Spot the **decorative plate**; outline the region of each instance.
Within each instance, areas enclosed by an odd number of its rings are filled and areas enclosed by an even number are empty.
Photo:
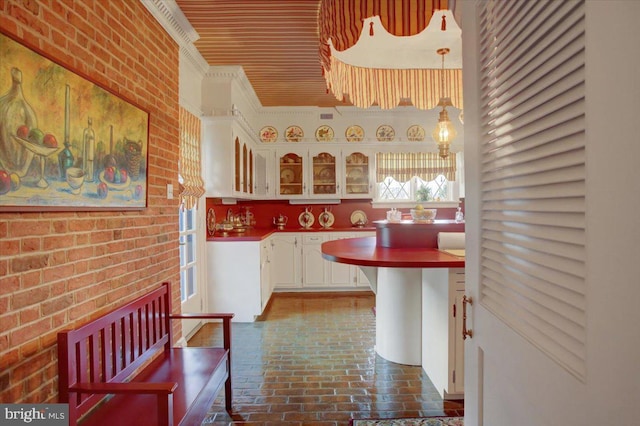
[[[278,134],[277,130],[274,127],[270,126],[264,126],[260,131],[260,140],[263,142],[274,142],[277,140]]]
[[[332,141],[334,137],[334,132],[333,130],[330,126],[324,125],[317,128],[315,133],[315,137],[318,142],[327,142]]]
[[[420,142],[424,141],[425,136],[425,132],[423,127],[419,125],[412,125],[414,126],[410,126],[407,130],[407,137],[408,141],[416,142]]]
[[[322,227],[323,228],[330,228],[333,224],[335,219],[334,215],[330,212],[326,210],[320,214],[318,218],[319,223]]]
[[[215,234],[216,226],[216,219],[215,212],[213,208],[209,208],[208,210],[207,217],[207,227],[208,233],[211,237]]]
[[[345,132],[345,136],[348,142],[361,142],[364,138],[364,130],[358,125],[352,125],[347,128]]]
[[[285,137],[286,141],[291,142],[301,142],[304,136],[304,133],[301,127],[297,126],[289,126],[285,131]]]
[[[315,222],[315,218],[313,214],[309,211],[305,211],[305,212],[300,213],[298,220],[300,225],[304,228],[310,228],[313,224]]]
[[[362,168],[358,167],[357,167],[350,170],[347,175],[347,179],[348,179],[352,182],[354,182],[361,181],[364,176]]]
[[[382,125],[377,128],[376,134],[377,140],[382,142],[387,141],[392,141],[395,137],[395,131],[391,126],[387,125]]]
[[[282,168],[280,175],[280,179],[281,183],[292,183],[295,179],[295,173],[292,169],[288,168],[284,168],[283,170]]]
[[[335,182],[335,172],[333,168],[329,167],[325,167],[319,171],[315,177],[320,183],[331,183]]]
[[[367,221],[367,217],[365,213],[360,210],[356,210],[351,214],[350,218],[351,224],[354,226],[362,226],[366,225]]]

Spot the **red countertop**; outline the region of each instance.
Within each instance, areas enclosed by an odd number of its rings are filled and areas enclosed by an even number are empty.
[[[242,233],[230,232],[225,236],[222,232],[218,231],[212,236],[208,235],[206,240],[209,242],[213,241],[218,242],[229,241],[227,242],[238,241],[260,241],[268,237],[275,232],[282,233],[304,233],[327,232],[363,232],[367,231],[372,232],[377,229],[374,227],[348,227],[314,228],[309,229],[299,228],[286,228],[283,230],[278,230],[273,227],[269,228],[250,228],[243,232]]]
[[[376,237],[357,238],[345,239],[324,242],[321,247],[323,258],[330,261],[363,266],[417,268],[461,268],[465,266],[464,258],[449,254],[434,248],[384,248],[376,245]]]

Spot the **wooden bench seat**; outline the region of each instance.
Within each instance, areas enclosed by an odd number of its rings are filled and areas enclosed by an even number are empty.
[[[193,314],[171,315],[171,295],[168,282],[162,287],[77,329],[61,332],[58,336],[59,370],[59,401],[69,404],[70,425],[180,425],[200,425],[221,388],[225,386],[225,407],[230,413],[232,406],[230,363],[231,346],[230,323],[233,314]],[[223,323],[223,347],[172,347],[170,320],[187,318],[221,319]]]

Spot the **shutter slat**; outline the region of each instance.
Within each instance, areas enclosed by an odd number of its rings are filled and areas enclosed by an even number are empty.
[[[491,221],[486,221],[484,228],[486,232],[494,231],[508,233],[517,233],[518,235],[552,241],[559,241],[579,245],[584,245],[585,241],[585,236],[582,228],[552,227],[546,227],[542,228],[538,227],[534,228],[525,224],[513,222]]]
[[[553,169],[547,170],[539,166],[539,161],[517,165],[512,168],[504,168],[488,174],[483,181],[485,191],[492,191],[517,187],[530,187],[555,183],[579,181],[583,179],[585,171],[585,164],[579,164],[575,166],[567,166],[561,169]],[[543,163],[544,167],[548,164]]]

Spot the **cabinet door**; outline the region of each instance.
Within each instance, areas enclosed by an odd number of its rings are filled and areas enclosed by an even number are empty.
[[[301,246],[298,234],[290,235],[277,233],[271,237],[272,251],[272,260],[271,264],[272,276],[272,281],[275,288],[298,288],[302,286],[301,275]]]
[[[271,194],[269,190],[270,188],[269,176],[268,174],[270,163],[274,162],[268,160],[273,158],[273,154],[268,151],[256,151],[254,154],[254,195],[258,198],[266,198]]]
[[[303,235],[302,258],[303,280],[303,287],[322,287],[326,286],[327,265],[327,261],[322,258],[321,245],[325,240],[324,236],[320,234],[316,234],[312,235]]]
[[[278,198],[300,198],[306,195],[305,168],[305,155],[293,152],[287,152],[278,155],[278,173],[279,177],[277,194]]]
[[[330,152],[322,151],[323,152],[310,151],[311,174],[310,178],[311,182],[310,193],[309,195],[314,198],[337,198],[340,186],[339,181],[339,170],[337,166],[339,158],[340,157]]]
[[[368,198],[372,197],[374,185],[374,177],[373,156],[366,152],[357,152],[347,151],[343,153],[344,155],[344,175],[342,196],[345,198]]]
[[[330,286],[341,287],[354,287],[357,282],[357,274],[359,270],[358,266],[335,262],[328,262],[329,266],[329,270],[328,277]],[[328,238],[331,240],[353,238],[354,234],[330,233]]]
[[[263,312],[266,307],[272,294],[273,289],[271,277],[271,240],[264,240],[261,244],[260,260],[261,262],[260,269],[261,291],[261,306]]]
[[[450,342],[449,355],[450,381],[448,393],[455,395],[460,395],[464,393],[464,341],[462,337],[463,309],[462,300],[464,295],[465,285],[465,272],[464,268],[453,268],[449,270],[449,294],[451,307],[453,311],[450,323],[450,333],[449,338]]]

